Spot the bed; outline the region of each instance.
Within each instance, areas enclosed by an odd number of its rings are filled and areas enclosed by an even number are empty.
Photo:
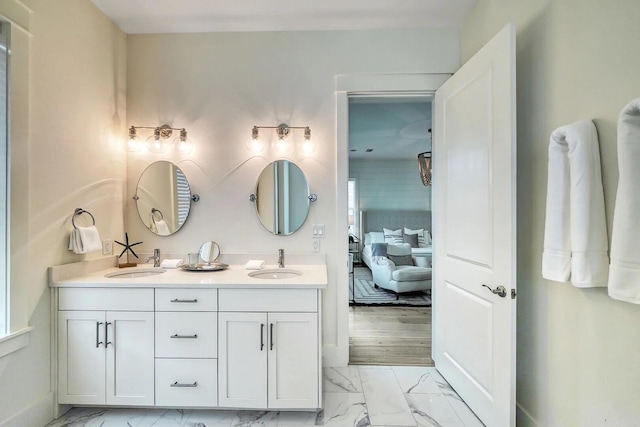
[[[360,210],[360,241],[363,242],[362,256],[361,258],[371,270],[371,244],[377,242],[384,242],[383,229],[396,230],[402,230],[405,228],[412,230],[425,230],[425,242],[419,245],[419,247],[410,249],[416,260],[416,265],[427,267],[431,267],[432,252],[431,237],[430,233],[431,227],[431,211],[423,210]]]

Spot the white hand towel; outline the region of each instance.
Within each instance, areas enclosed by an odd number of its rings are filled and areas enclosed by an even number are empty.
[[[155,226],[155,230],[154,231],[159,235],[169,235],[171,234],[169,230],[168,224],[163,220],[155,220],[154,222]]]
[[[179,267],[184,263],[184,259],[164,259],[161,263],[161,268],[171,269],[175,269]]]
[[[619,178],[613,222],[611,253],[611,259],[608,294],[611,298],[636,304],[640,304],[640,179],[640,98],[632,101],[623,109],[619,116],[617,141]]]
[[[76,238],[75,243],[76,241],[74,253],[81,254],[97,251],[100,251],[102,248],[102,242],[97,229],[94,225],[89,227],[78,227],[74,230]]]
[[[547,279],[562,282],[570,281],[575,287],[607,287],[608,268],[606,224],[598,139],[595,125],[589,120],[583,120],[557,129],[551,134],[549,150],[548,179],[542,276]]]
[[[250,260],[246,263],[245,268],[247,270],[261,270],[264,266],[266,261],[262,260]]]

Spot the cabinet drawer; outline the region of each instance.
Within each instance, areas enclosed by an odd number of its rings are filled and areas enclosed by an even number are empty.
[[[195,407],[217,407],[217,359],[156,359],[156,372],[155,376],[156,392],[156,406]]]
[[[279,311],[306,312],[317,312],[317,299],[318,291],[315,289],[219,289],[219,311],[266,311],[275,312]]]
[[[156,311],[217,311],[218,307],[217,296],[217,289],[156,289],[155,294],[155,307]]]
[[[115,289],[95,288],[59,288],[59,310],[103,310],[126,311],[154,311],[154,289],[138,288]]]
[[[156,357],[197,358],[217,358],[217,312],[156,312],[155,317],[155,333]]]

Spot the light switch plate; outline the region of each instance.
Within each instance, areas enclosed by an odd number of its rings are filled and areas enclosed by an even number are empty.
[[[113,243],[111,239],[106,239],[102,241],[102,254],[105,255],[111,255],[112,253],[113,247]]]
[[[323,238],[325,235],[325,228],[324,224],[314,224],[312,228],[312,232],[314,237]]]

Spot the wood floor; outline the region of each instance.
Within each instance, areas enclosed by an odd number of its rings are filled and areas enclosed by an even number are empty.
[[[431,307],[358,306],[351,306],[349,310],[350,364],[381,365],[408,365],[435,366],[431,357],[431,320],[432,316]]]

